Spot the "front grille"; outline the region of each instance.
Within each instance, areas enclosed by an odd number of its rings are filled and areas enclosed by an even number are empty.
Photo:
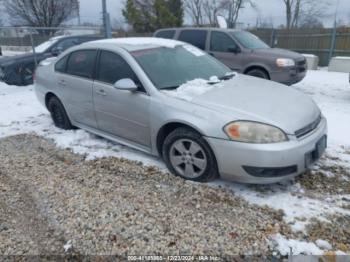
[[[305,136],[313,131],[318,127],[322,120],[322,116],[320,114],[319,117],[313,122],[303,128],[296,131],[295,134],[297,138],[301,138],[301,137]]]
[[[306,71],[307,69],[307,65],[305,57],[303,60],[297,62],[297,71],[301,73]]]
[[[0,68],[0,79],[3,79],[5,75],[5,74],[2,68]]]
[[[269,178],[286,176],[297,173],[298,172],[298,168],[295,164],[295,166],[282,167],[278,168],[263,168],[257,167],[243,166],[243,168],[246,172],[252,176],[256,177],[265,178]]]

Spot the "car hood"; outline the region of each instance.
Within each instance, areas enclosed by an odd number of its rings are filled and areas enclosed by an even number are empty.
[[[306,95],[289,87],[273,82],[243,75],[239,75],[231,80],[223,82],[218,86],[203,94],[194,98],[192,103],[211,109],[232,117],[232,121],[239,120],[245,120],[261,122],[276,126],[280,128],[289,134],[293,134],[298,130],[308,125],[317,119],[320,115],[320,111],[314,101]]]
[[[20,63],[26,61],[34,60],[34,54],[32,53],[26,53],[24,54],[12,56],[6,56],[0,57],[0,65],[3,66],[11,65],[16,63]],[[39,53],[36,55],[39,57],[43,54]]]
[[[291,59],[298,60],[304,59],[304,57],[300,54],[299,53],[284,49],[274,48],[267,48],[265,49],[255,49],[254,52],[265,56],[272,56],[278,58],[287,58]]]

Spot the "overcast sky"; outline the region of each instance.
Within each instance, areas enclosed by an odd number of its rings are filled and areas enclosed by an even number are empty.
[[[285,22],[284,7],[282,0],[255,0],[257,10],[253,10],[252,8],[247,8],[240,13],[239,21],[246,24],[255,25],[258,16],[267,21],[273,21],[274,25],[277,26]],[[81,4],[81,17],[83,22],[86,21],[98,23],[100,21],[101,7],[101,0],[80,0]],[[108,9],[111,15],[112,19],[118,19],[123,22],[123,19],[121,13],[123,6],[124,0],[107,0]],[[350,0],[339,0],[339,16],[344,22],[348,23],[350,19]],[[334,14],[336,10],[336,5],[338,0],[327,0],[330,4],[328,10],[328,15],[322,19],[325,25],[330,26],[333,20]]]

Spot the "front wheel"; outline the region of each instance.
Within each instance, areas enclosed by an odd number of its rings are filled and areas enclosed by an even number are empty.
[[[218,176],[217,166],[215,157],[210,147],[200,134],[189,129],[185,128],[178,128],[168,135],[163,144],[163,158],[169,170],[174,174],[188,180],[201,182],[210,181]]]
[[[263,70],[259,69],[253,69],[249,71],[246,74],[251,76],[260,78],[265,79],[269,80],[267,79],[269,79],[268,73]]]

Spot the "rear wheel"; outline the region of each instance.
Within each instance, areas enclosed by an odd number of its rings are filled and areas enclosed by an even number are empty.
[[[207,143],[202,137],[201,135],[187,128],[178,128],[168,135],[163,144],[163,154],[164,160],[169,170],[174,174],[188,180],[203,182],[211,180],[218,176],[217,166],[215,157],[211,149]]]
[[[60,101],[57,97],[53,96],[54,97],[51,97],[48,103],[48,109],[50,113],[56,127],[66,130],[70,130],[75,128],[74,127],[71,123],[62,103]]]
[[[265,79],[269,79],[268,73],[265,71],[261,69],[251,69],[253,70],[249,70],[246,74],[251,76]]]

